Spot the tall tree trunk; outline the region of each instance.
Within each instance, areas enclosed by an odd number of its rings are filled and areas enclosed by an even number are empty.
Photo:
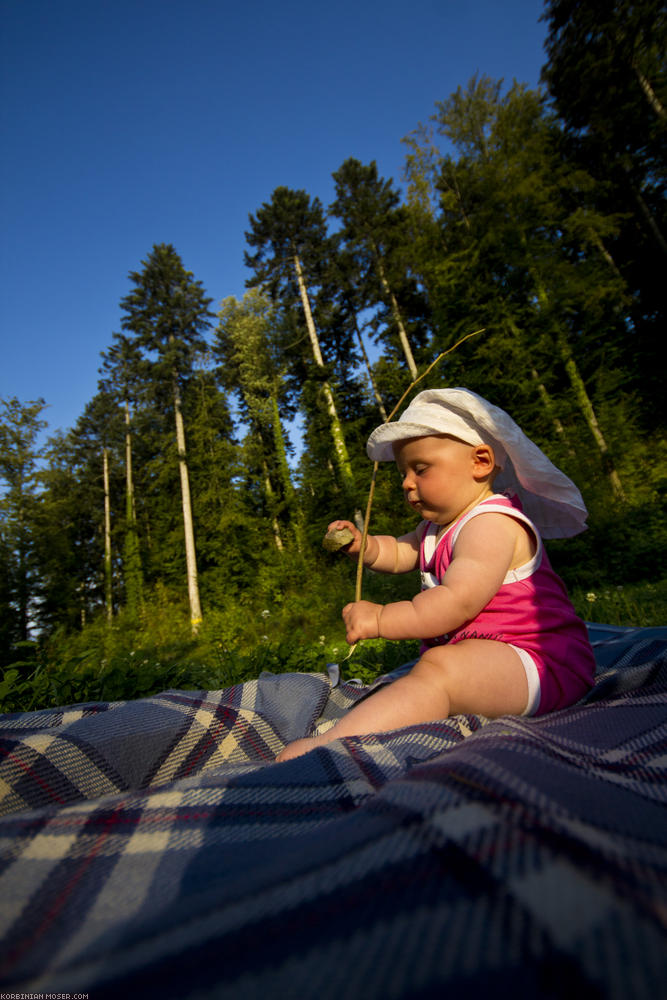
[[[530,368],[531,379],[535,382],[541,402],[550,419],[556,433],[565,443],[569,454],[574,456],[574,451],[568,439],[561,421],[556,412],[552,398],[541,379],[537,370],[530,359],[527,351],[521,346],[522,353],[526,356],[526,363]],[[513,318],[509,317],[506,322],[509,329],[516,338],[518,343],[521,344],[521,333]]]
[[[103,477],[104,499],[104,564],[105,598],[107,621],[111,623],[113,614],[112,591],[111,541],[111,528],[108,449],[103,447]]]
[[[395,295],[390,287],[386,276],[382,259],[378,249],[375,245],[374,250],[380,279],[383,289],[389,300],[393,317],[397,327],[400,341],[412,380],[416,380],[418,376],[418,372],[411,349]]]
[[[559,333],[557,340],[561,358],[573,389],[580,409],[598,448],[604,470],[609,480],[614,496],[625,503],[626,497],[622,484],[603,434],[598,423],[596,414],[568,342],[564,334]]]
[[[623,280],[621,273],[615,261],[602,240],[600,236],[596,233],[591,233],[591,238],[595,246],[616,275]]]
[[[541,380],[540,375],[534,367],[531,367],[531,378],[536,384],[540,399],[545,409],[549,416],[558,436],[566,443],[568,452],[570,456],[574,457],[575,453],[566,436],[563,425],[555,411],[554,405],[551,396]]]
[[[124,566],[125,595],[126,607],[132,621],[138,620],[143,604],[143,584],[138,535],[132,465],[131,421],[129,403],[126,399],[125,404],[125,455],[126,501],[125,538],[123,562]]]
[[[667,112],[646,76],[642,73],[635,59],[632,61],[633,68],[641,88],[649,104],[657,116],[664,122],[667,118]]]
[[[273,508],[273,502],[275,495],[268,468],[267,462],[264,458],[262,461],[262,469],[264,477],[264,487],[266,496],[269,502],[270,508]],[[280,528],[278,520],[274,512],[271,517],[272,528],[275,546],[280,553],[283,553],[284,547],[280,532]]]
[[[27,641],[29,637],[29,596],[27,546],[26,536],[27,532],[25,510],[24,504],[25,500],[23,490],[23,477],[21,474],[19,489],[20,495],[17,514],[17,523],[18,531],[17,538],[18,560],[17,598],[19,611],[19,633],[22,640]]]
[[[335,452],[339,469],[346,487],[352,488],[353,484],[352,470],[341,424],[338,416],[332,391],[329,382],[325,380],[322,385],[329,417]],[[294,264],[301,300],[314,359],[319,368],[325,368],[313,319],[301,264],[298,254],[294,253]]]
[[[292,523],[292,528],[298,551],[302,553],[304,546],[302,523],[290,472],[285,442],[278,406],[277,396],[274,392],[270,399],[274,447],[282,483],[283,493],[286,499]]]
[[[598,422],[594,408],[575,360],[567,336],[559,326],[556,333],[556,343],[566,372],[570,381],[580,411],[598,448],[602,465],[610,484],[612,492],[616,499],[625,502],[626,498],[624,490],[610,451]],[[534,281],[539,305],[547,314],[550,308],[549,297],[534,269],[530,269]]]
[[[369,358],[366,350],[361,331],[358,324],[356,313],[354,315],[354,324],[357,337],[372,390],[380,413],[383,421],[387,422],[387,413],[383,403],[383,400],[374,377]]]
[[[173,378],[173,393],[178,457],[180,478],[185,541],[187,576],[192,632],[196,635],[202,620],[202,615],[199,595],[196,556],[189,477],[187,462],[184,426],[182,417],[180,392],[176,374]]]
[[[667,242],[654,216],[641,193],[635,186],[631,180],[626,170],[626,178],[633,198],[639,210],[641,216],[656,245],[660,250],[663,256],[667,257]]]

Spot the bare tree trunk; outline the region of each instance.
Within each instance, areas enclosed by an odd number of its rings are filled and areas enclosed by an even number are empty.
[[[281,478],[283,491],[288,507],[297,549],[301,553],[304,549],[303,525],[290,473],[284,436],[278,406],[277,394],[275,390],[270,400],[274,446]]]
[[[560,334],[557,339],[562,359],[581,411],[598,448],[604,469],[609,479],[613,494],[619,500],[625,502],[626,498],[622,484],[603,434],[601,430],[591,401],[571,351],[564,335]]]
[[[349,488],[353,486],[353,478],[350,462],[340,421],[338,416],[332,391],[329,383],[326,379],[322,384],[323,391],[330,420],[333,442],[339,468],[344,481]],[[300,260],[298,254],[294,253],[294,263],[298,285],[314,359],[319,368],[324,369],[324,364],[315,327]]]
[[[529,353],[520,346],[520,350],[526,355],[526,362],[530,367],[531,378],[536,384],[539,397],[546,411],[557,434],[566,444],[569,455],[574,455],[574,451],[568,439],[561,421],[556,412],[551,396],[543,383],[537,370],[529,359]],[[519,328],[510,316],[507,320],[507,324],[511,332],[517,339],[520,344],[521,334]]]
[[[667,242],[653,215],[641,193],[637,190],[628,177],[628,181],[632,195],[647,226],[649,231],[653,237],[657,246],[661,251],[664,256],[667,256]]]
[[[126,495],[129,501],[128,506],[132,522],[136,524],[136,512],[133,483],[132,462],[131,435],[131,422],[129,404],[127,400],[125,402],[125,452],[126,474]]]
[[[23,489],[21,484],[19,507],[17,512],[18,530],[18,582],[17,587],[18,595],[20,636],[23,641],[27,641],[29,637],[29,600],[27,570],[27,553],[24,502]]]
[[[262,466],[264,477],[264,486],[266,495],[270,502],[270,506],[273,506],[271,502],[275,496],[266,461],[262,460]],[[284,551],[284,547],[280,533],[279,523],[275,514],[272,514],[272,527],[275,545],[278,551],[282,553]]]
[[[417,369],[411,349],[395,295],[389,285],[385,272],[382,259],[377,248],[374,247],[378,270],[379,277],[383,288],[390,302],[392,314],[398,330],[399,338],[412,380],[416,380],[418,376]]]
[[[555,411],[552,398],[541,380],[539,374],[533,366],[531,369],[531,377],[536,384],[539,395],[543,405],[549,416],[558,436],[566,443],[567,451],[570,456],[574,457],[575,453],[567,438],[563,425]]]
[[[196,635],[202,620],[202,615],[199,595],[195,546],[189,476],[187,464],[185,436],[181,407],[180,392],[176,375],[173,375],[174,406],[179,469],[180,476],[185,542],[188,592],[189,597],[192,632]]]
[[[622,275],[611,254],[607,249],[599,235],[596,233],[592,233],[591,236],[593,242],[596,247],[617,276],[622,279]]]
[[[364,361],[364,363],[369,379],[373,393],[377,403],[383,421],[387,422],[387,413],[383,403],[383,400],[376,383],[365,346],[355,313],[354,320],[355,330]]]
[[[556,333],[556,341],[562,361],[571,384],[580,410],[598,448],[603,468],[609,480],[613,495],[619,500],[625,502],[626,496],[612,457],[597,419],[594,408],[564,332],[559,328]],[[532,274],[539,304],[545,311],[549,309],[549,297],[539,278],[533,270]]]
[[[633,67],[639,83],[644,94],[647,99],[649,104],[658,117],[664,121],[667,120],[667,112],[654,90],[649,81],[644,75],[635,61],[633,59]]]
[[[104,447],[103,452],[103,477],[104,499],[104,569],[105,591],[105,601],[107,621],[111,623],[113,614],[112,593],[111,550],[111,526],[110,505],[108,449]]]
[[[125,400],[125,467],[126,489],[125,518],[125,539],[123,555],[123,568],[125,587],[125,597],[126,609],[132,619],[136,620],[141,613],[143,602],[143,587],[141,561],[138,536],[132,464],[131,420],[129,402]]]

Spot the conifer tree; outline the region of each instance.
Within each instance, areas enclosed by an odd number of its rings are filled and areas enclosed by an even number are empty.
[[[40,522],[51,531],[55,529],[57,517],[62,517],[66,541],[77,551],[77,565],[70,569],[76,581],[77,595],[77,614],[80,622],[103,606],[107,620],[111,620],[118,596],[117,578],[114,569],[118,562],[119,525],[117,515],[122,508],[122,482],[120,474],[120,461],[122,453],[122,417],[114,399],[108,392],[100,391],[90,400],[73,428],[63,437],[49,442],[49,463],[43,475],[44,484],[43,509],[39,516]],[[50,554],[42,552],[45,599],[49,614],[57,613],[53,603],[55,592],[62,583],[59,572]]]
[[[225,387],[238,395],[241,418],[249,429],[245,452],[248,460],[248,472],[255,467],[264,507],[272,526],[274,544],[279,551],[284,551],[284,532],[289,529],[300,548],[302,544],[300,517],[288,461],[288,440],[284,431],[280,411],[286,407],[286,386],[280,367],[280,332],[277,308],[257,289],[250,289],[241,302],[232,297],[222,302],[213,350],[221,365],[220,376]]]
[[[199,357],[183,395],[183,415],[188,427],[188,467],[192,492],[195,535],[197,539],[197,560],[202,599],[219,607],[228,606],[230,601],[246,584],[243,568],[247,565],[247,555],[250,544],[246,537],[251,526],[238,483],[243,474],[242,463],[226,392],[217,377],[211,351]]]
[[[274,301],[279,301],[288,310],[300,301],[312,355],[326,407],[335,458],[343,487],[351,492],[353,488],[353,477],[343,429],[321,348],[314,320],[311,298],[313,285],[317,285],[321,279],[321,249],[328,244],[321,204],[317,198],[311,201],[305,191],[294,191],[284,187],[274,189],[271,201],[262,205],[255,215],[249,215],[250,229],[245,235],[249,246],[256,249],[253,254],[245,253],[246,264],[254,271],[254,276],[247,282],[248,286],[263,288]]]
[[[38,435],[47,424],[40,416],[46,405],[43,399],[22,403],[15,397],[0,400],[0,480],[4,485],[0,497],[0,539],[10,584],[5,597],[13,611],[7,611],[5,616],[14,622],[13,632],[22,642],[29,638],[31,615],[34,609],[36,592],[35,539],[34,527],[38,492],[38,464],[42,451],[37,442]]]
[[[335,331],[336,349],[345,356],[341,359],[342,372],[347,373],[361,360],[364,376],[368,383],[382,421],[388,418],[381,390],[374,371],[364,338],[364,332],[370,324],[370,319],[362,316],[366,307],[366,301],[359,279],[359,273],[354,255],[343,244],[339,233],[332,240],[333,249],[327,272],[327,284],[323,289],[323,294],[328,295],[332,314],[331,328]],[[357,389],[357,396],[362,392],[360,385]]]
[[[90,611],[99,608],[99,584],[101,563],[99,466],[94,470],[80,468],[78,450],[73,446],[72,433],[59,432],[50,438],[45,448],[45,463],[40,473],[41,494],[35,521],[35,552],[38,574],[37,599],[35,613],[36,624],[42,633],[48,634],[58,627],[78,631]]]
[[[142,373],[145,366],[137,345],[129,338],[119,333],[114,333],[112,345],[107,352],[102,352],[103,364],[100,370],[102,377],[100,385],[108,393],[115,393],[123,409],[124,419],[125,514],[125,536],[123,550],[123,569],[125,589],[125,604],[130,620],[137,621],[143,606],[143,577],[136,509],[135,486],[133,466],[132,409],[141,391]]]
[[[200,283],[187,271],[173,246],[169,244],[160,244],[153,247],[140,272],[131,272],[129,277],[135,288],[120,301],[124,313],[122,328],[132,332],[151,363],[151,373],[157,392],[172,411],[175,425],[177,457],[180,479],[189,604],[193,632],[197,631],[202,619],[199,589],[191,496],[182,405],[183,384],[191,374],[195,355],[207,347],[202,333],[210,327],[212,314],[209,309],[212,300],[206,296]]]
[[[112,507],[117,510],[117,504],[112,501],[110,467],[115,474],[116,466],[113,456],[119,454],[121,420],[114,399],[106,392],[100,391],[87,405],[82,415],[69,435],[80,476],[96,484],[99,500],[94,511],[89,512],[100,527],[99,536],[103,538],[103,592],[107,621],[111,621],[114,607],[112,561]]]
[[[365,167],[355,158],[348,158],[333,175],[336,187],[336,198],[328,210],[342,222],[341,237],[349,253],[353,254],[359,277],[359,282],[365,285],[368,306],[373,306],[384,299],[410,375],[413,380],[417,377],[417,368],[406,326],[405,312],[399,304],[397,285],[408,290],[408,279],[405,273],[398,277],[393,265],[398,245],[406,240],[404,226],[405,218],[399,207],[400,196],[389,181],[379,177],[375,160]],[[414,298],[415,290],[410,288],[409,293]]]

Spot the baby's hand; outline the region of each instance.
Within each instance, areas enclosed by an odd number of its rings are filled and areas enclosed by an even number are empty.
[[[379,618],[383,605],[363,600],[347,604],[343,609],[342,615],[346,628],[346,639],[348,643],[352,644],[362,639],[379,637]]]
[[[361,544],[362,534],[352,522],[344,520],[336,520],[328,525],[327,531],[324,541],[324,546],[331,551],[335,551],[340,548],[347,555],[351,555],[358,554]],[[333,533],[340,531],[346,529],[353,536],[352,541],[345,542],[341,545]]]

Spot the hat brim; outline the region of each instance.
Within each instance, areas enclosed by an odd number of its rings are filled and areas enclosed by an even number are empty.
[[[372,461],[393,461],[395,456],[394,451],[394,445],[411,439],[429,436],[437,436],[445,433],[436,430],[432,427],[415,423],[403,422],[395,422],[382,425],[375,429],[371,434],[367,442],[367,454]]]

